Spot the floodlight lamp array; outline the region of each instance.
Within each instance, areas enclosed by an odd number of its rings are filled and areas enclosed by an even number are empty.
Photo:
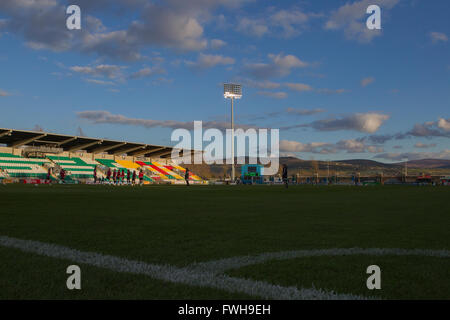
[[[227,83],[229,84],[224,84],[224,97],[227,98],[231,98],[240,99],[242,96],[242,86],[239,84],[231,84]]]

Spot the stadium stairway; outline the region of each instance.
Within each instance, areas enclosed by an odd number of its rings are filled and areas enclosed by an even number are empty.
[[[153,166],[152,166],[151,162],[137,161],[135,162],[149,172],[153,180],[158,181],[160,180],[165,181],[169,181],[172,179],[170,178],[162,172],[158,170]]]
[[[131,172],[136,171],[136,175],[138,175],[138,173],[141,168],[142,167],[138,164],[128,160],[117,160],[116,162],[126,168],[130,170]],[[152,182],[155,180],[154,178],[147,175],[148,174],[144,174],[144,181]],[[145,173],[145,171],[143,172]]]
[[[66,175],[67,179],[93,179],[94,177],[93,170],[94,172],[94,167],[99,164],[93,163],[88,163],[80,158],[76,157],[50,156],[47,156],[50,160],[58,165],[66,171]]]
[[[153,161],[152,160],[152,164],[157,170],[162,172],[169,177],[172,177],[173,179],[180,180],[184,180],[184,178],[175,172],[168,168],[168,166],[164,166],[157,162]]]
[[[24,157],[7,153],[0,153],[0,168],[4,174],[11,178],[25,178],[46,179],[47,175],[47,170],[42,166],[46,163],[51,162],[47,159],[43,158],[24,158]]]
[[[110,159],[95,159],[100,165],[105,167],[109,169],[111,169],[111,171],[116,170],[127,170],[127,168],[114,160]],[[104,173],[106,176],[107,170],[103,170],[105,171]]]
[[[110,159],[95,159],[97,162],[104,166],[108,168],[114,169],[118,169],[122,170],[127,168],[123,166],[114,160]]]
[[[140,167],[139,165],[131,161],[127,160],[116,160],[116,164],[117,163],[123,167],[132,171],[139,171]]]

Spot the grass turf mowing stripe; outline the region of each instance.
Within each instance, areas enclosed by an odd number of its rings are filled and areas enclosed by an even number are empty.
[[[337,294],[333,292],[312,288],[306,288],[286,287],[275,285],[260,281],[256,281],[245,279],[235,278],[210,272],[197,272],[187,268],[179,268],[168,265],[161,265],[151,264],[93,252],[85,252],[63,246],[36,241],[19,239],[5,236],[0,236],[0,245],[5,247],[18,249],[25,252],[29,252],[55,258],[69,260],[77,263],[90,265],[119,272],[150,276],[155,279],[201,287],[207,287],[221,289],[230,292],[239,292],[267,299],[280,299],[291,300],[314,299],[364,299],[364,297],[350,294]]]

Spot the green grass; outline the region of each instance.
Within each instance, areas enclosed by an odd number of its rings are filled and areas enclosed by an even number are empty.
[[[245,267],[227,272],[228,275],[243,278],[250,278],[286,286],[294,285],[308,287],[315,287],[342,293],[352,293],[373,298],[388,299],[450,299],[450,292],[449,288],[450,274],[449,261],[441,258],[429,257],[367,256],[342,256],[338,257],[311,257],[280,261],[272,261],[256,266]],[[381,290],[368,290],[366,286],[367,277],[366,270],[369,265],[378,265],[381,270]]]
[[[450,249],[450,231],[449,188],[396,186],[356,187],[340,186],[324,187],[302,186],[285,189],[280,186],[163,186],[125,187],[74,185],[32,186],[9,185],[0,187],[0,235],[60,244],[81,250],[91,251],[154,263],[184,266],[192,263],[242,255],[290,250],[341,247]],[[354,256],[350,257],[323,257],[276,261],[229,271],[231,275],[267,281],[279,284],[322,288],[342,293],[351,293],[384,298],[433,298],[450,299],[449,259],[414,257],[379,257]],[[165,283],[142,276],[128,275],[82,265],[83,289],[75,293],[65,289],[65,269],[71,262],[36,255],[0,247],[0,298],[143,298],[147,299],[170,298],[243,298],[247,297],[218,290]],[[369,264],[379,264],[382,270],[382,290],[375,292],[367,290],[365,270]]]
[[[220,297],[224,299],[238,298],[247,299],[252,298],[244,295],[234,295],[217,290],[211,289],[192,290],[190,286],[168,283],[152,279],[148,277],[129,274],[118,274],[111,271],[77,263],[81,270],[81,290],[68,290],[66,286],[67,275],[66,268],[74,263],[69,261],[53,259],[33,254],[25,253],[11,249],[0,248],[0,255],[2,263],[0,270],[0,299],[131,299],[184,299],[188,297],[192,299],[208,299],[212,297]]]

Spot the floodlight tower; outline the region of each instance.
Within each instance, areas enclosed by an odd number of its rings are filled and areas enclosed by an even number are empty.
[[[225,84],[224,85],[224,96],[226,99],[229,98],[231,99],[231,159],[231,170],[232,168],[231,175],[231,182],[234,182],[235,176],[234,152],[234,109],[233,111],[234,105],[234,99],[240,99],[242,96],[242,86],[239,84],[235,84],[227,83]]]
[[[327,164],[327,184],[329,184],[329,178],[330,170],[329,165],[330,167],[330,162],[328,159]]]
[[[404,171],[405,177],[405,182],[406,182],[408,174],[408,169],[407,165],[408,161],[408,158],[404,158],[403,160],[405,165],[405,171],[404,169],[405,173]]]

